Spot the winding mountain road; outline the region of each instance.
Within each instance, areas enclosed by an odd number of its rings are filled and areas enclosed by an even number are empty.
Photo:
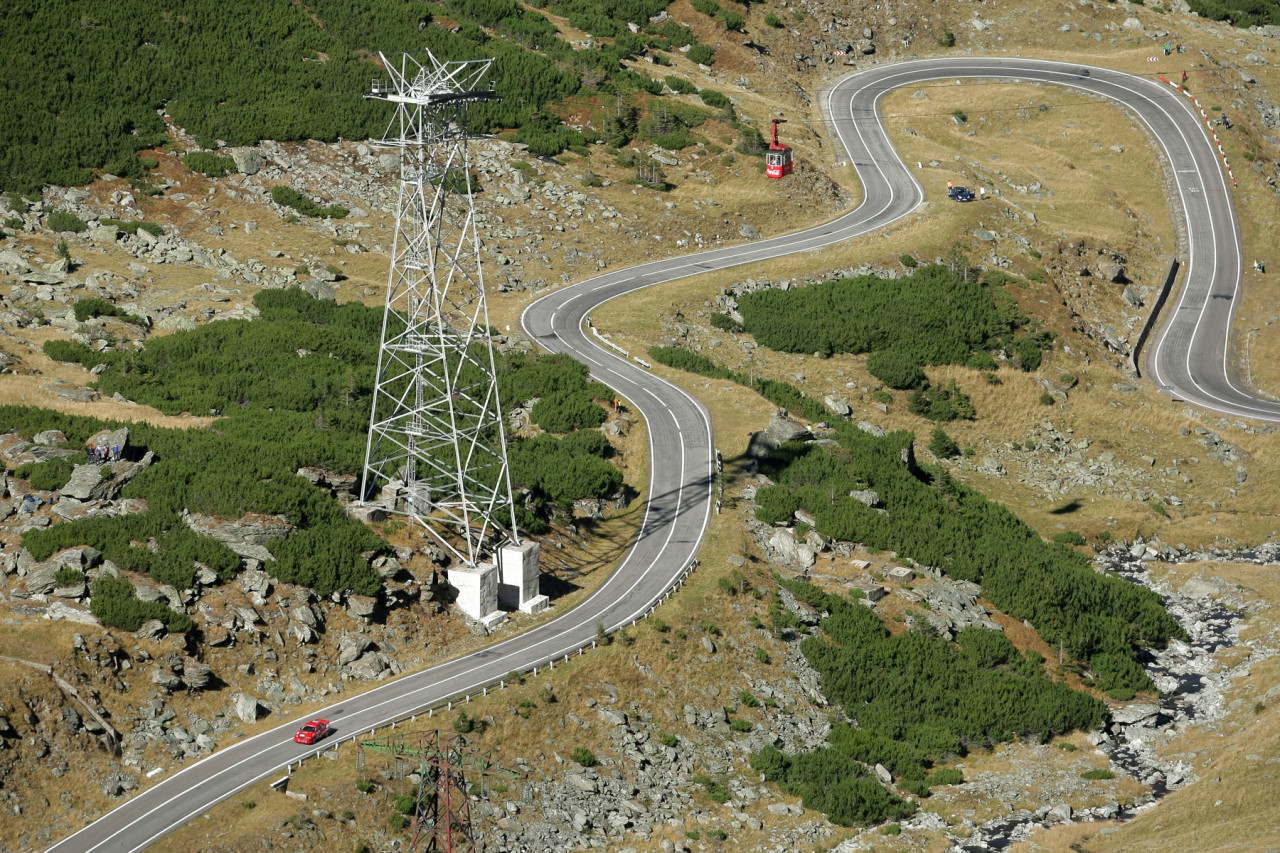
[[[1148,372],[1159,386],[1198,406],[1233,415],[1280,421],[1280,405],[1249,396],[1227,370],[1227,334],[1240,294],[1241,240],[1228,184],[1214,148],[1185,97],[1169,86],[1107,69],[1030,59],[949,57],[884,66],[851,75],[831,89],[828,107],[839,135],[864,186],[864,199],[857,209],[830,222],[794,234],[615,271],[554,292],[530,305],[522,318],[525,329],[542,347],[587,361],[595,377],[624,395],[646,419],[651,443],[650,486],[642,527],[632,548],[615,574],[584,602],[555,620],[459,659],[390,682],[309,715],[330,718],[340,739],[363,732],[443,699],[472,690],[509,672],[563,656],[590,642],[599,622],[612,630],[642,615],[673,585],[696,553],[707,525],[712,500],[713,448],[709,413],[696,399],[641,367],[593,343],[583,331],[584,316],[600,304],[638,289],[713,270],[820,248],[878,229],[912,212],[925,199],[921,185],[895,153],[877,114],[879,99],[896,88],[941,79],[972,78],[1035,81],[1074,87],[1122,102],[1150,128],[1173,168],[1190,242],[1185,283],[1150,351]],[[156,784],[52,847],[58,853],[139,851],[242,788],[318,751],[291,742],[301,721],[291,721],[221,749]]]

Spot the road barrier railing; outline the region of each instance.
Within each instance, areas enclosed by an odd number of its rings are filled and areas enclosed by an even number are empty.
[[[568,664],[573,657],[581,657],[598,646],[598,638],[592,639],[522,667],[518,667],[498,678],[487,681],[446,698],[430,703],[392,719],[341,736],[274,768],[267,775],[281,770],[290,775],[307,761],[328,752],[336,752],[344,743],[358,743],[362,739],[374,737],[380,731],[388,730],[393,731],[400,725],[416,723],[421,716],[431,720],[437,712],[450,713],[455,707],[469,704],[473,698],[486,697],[490,690],[505,690],[512,673],[536,677],[543,668],[554,672],[556,664]],[[695,556],[669,584],[636,615],[617,624],[605,632],[608,637],[648,619],[682,586],[700,564]]]

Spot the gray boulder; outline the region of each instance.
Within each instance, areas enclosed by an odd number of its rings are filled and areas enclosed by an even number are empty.
[[[208,665],[189,657],[184,659],[182,682],[191,690],[202,690],[208,687],[213,677],[212,669]]]
[[[849,497],[864,503],[869,508],[875,508],[880,506],[880,496],[873,490],[854,490],[849,492]]]
[[[32,267],[15,251],[11,250],[0,251],[0,270],[12,274],[20,274],[30,272]]]
[[[235,162],[238,171],[247,175],[254,175],[266,166],[266,160],[260,152],[253,148],[237,148],[230,151],[231,156]]]
[[[232,711],[245,723],[254,723],[258,718],[260,707],[258,700],[250,695],[238,693],[231,696]]]
[[[26,575],[25,582],[25,589],[28,595],[46,594],[52,592],[56,585],[55,575],[60,567],[55,564],[48,564]]]
[[[328,281],[321,280],[317,277],[309,279],[301,283],[300,288],[318,300],[336,301],[337,290],[335,286]],[[315,274],[318,276],[319,271]]]
[[[153,639],[162,636],[166,631],[164,623],[156,619],[152,619],[143,623],[138,630],[134,632],[133,636],[137,639]]]
[[[247,513],[238,519],[228,521],[193,513],[184,513],[183,520],[195,532],[209,536],[223,543],[241,556],[266,562],[275,559],[265,545],[274,539],[286,537],[292,532],[293,526],[284,515],[266,515],[255,513]]]
[[[809,429],[776,413],[771,418],[766,433],[767,437],[774,446],[779,446],[793,440],[802,440],[810,437]]]
[[[771,550],[776,552],[780,560],[784,565],[802,568],[812,567],[816,561],[816,552],[808,544],[801,544],[797,542],[792,531],[786,528],[780,528],[770,538],[768,544]]]
[[[182,686],[182,678],[157,666],[153,671],[151,680],[154,685],[166,692],[173,692]]]
[[[378,599],[374,596],[365,596],[353,595],[348,598],[346,609],[348,613],[352,618],[366,621],[372,618],[377,609]]]
[[[381,653],[365,654],[357,661],[349,665],[345,671],[352,677],[363,680],[371,680],[377,677],[389,667],[385,658]]]
[[[847,400],[837,395],[829,395],[824,398],[824,403],[828,410],[834,414],[841,417],[849,417],[852,413],[852,408]]]
[[[369,638],[358,634],[344,633],[338,642],[339,654],[338,663],[340,667],[353,663],[362,657],[374,644]]]
[[[63,445],[67,442],[67,438],[65,434],[59,430],[45,430],[34,435],[32,440],[35,444],[48,447],[55,447]]]
[[[104,466],[97,464],[75,465],[71,478],[60,491],[61,496],[81,501],[104,500],[111,494],[114,478],[110,476],[104,477]]]
[[[1136,725],[1150,722],[1159,715],[1160,709],[1158,705],[1147,703],[1134,703],[1115,710],[1112,715],[1115,722],[1125,725]]]

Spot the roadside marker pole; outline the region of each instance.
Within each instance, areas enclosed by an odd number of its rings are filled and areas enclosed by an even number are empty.
[[[1223,161],[1224,167],[1233,187],[1238,186],[1226,153],[1221,144],[1217,133],[1213,127],[1212,121],[1196,97],[1182,86],[1162,75],[1157,75],[1159,79],[1181,92],[1192,101],[1202,117]]]

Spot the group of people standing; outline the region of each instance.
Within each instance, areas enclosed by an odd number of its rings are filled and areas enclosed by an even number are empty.
[[[115,444],[108,448],[106,445],[89,445],[87,452],[91,463],[101,463],[111,461],[119,461],[121,449],[119,445]]]

